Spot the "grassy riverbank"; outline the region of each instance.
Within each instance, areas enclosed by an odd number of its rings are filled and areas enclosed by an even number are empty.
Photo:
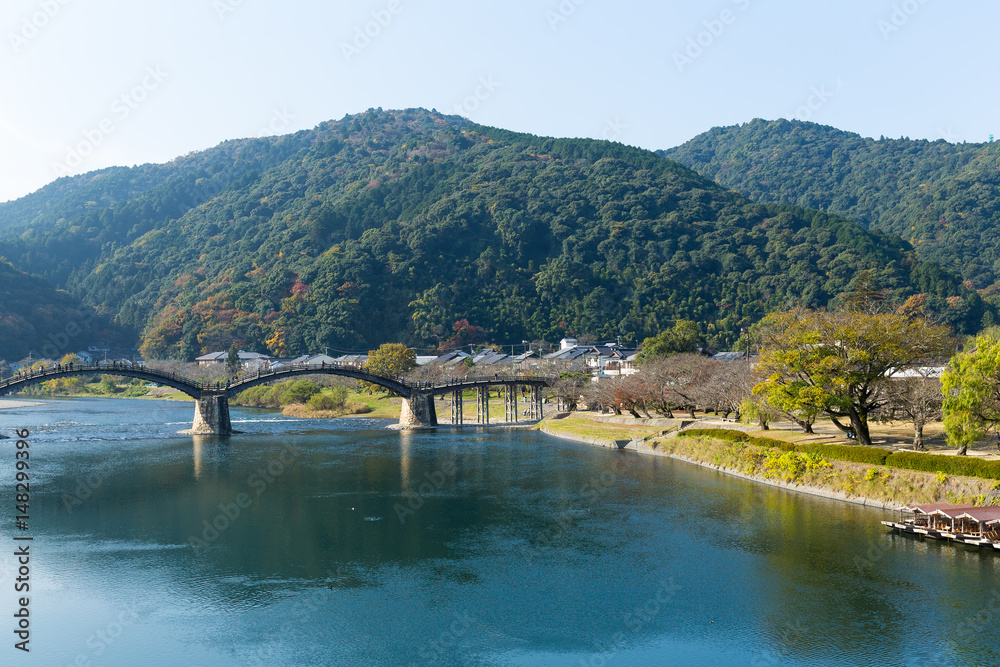
[[[614,440],[634,440],[628,448],[642,453],[671,457],[761,482],[803,492],[874,506],[893,507],[910,503],[948,502],[958,504],[995,504],[1000,496],[1000,480],[938,471],[927,472],[889,465],[839,460],[844,456],[850,457],[855,447],[846,448],[838,445],[794,446],[769,437],[779,434],[774,431],[750,433],[751,442],[734,441],[710,435],[679,436],[671,427],[604,423],[575,414],[565,419],[547,420],[540,425],[541,430],[552,435],[603,446],[614,446]],[[917,465],[932,471],[935,466],[948,467],[937,456],[908,454],[900,458],[899,465]],[[878,448],[869,448],[874,461],[885,460],[891,451]]]

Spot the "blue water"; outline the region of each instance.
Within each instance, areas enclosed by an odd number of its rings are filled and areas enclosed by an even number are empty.
[[[891,535],[878,523],[885,513],[757,485],[674,461],[568,443],[529,431],[450,431],[398,433],[381,420],[293,421],[273,412],[233,409],[234,427],[245,433],[225,439],[178,436],[192,419],[191,403],[77,398],[0,411],[0,433],[31,429],[31,519],[28,533],[14,530],[14,440],[0,441],[0,573],[0,665],[747,665],[999,665],[1000,559],[992,553]],[[14,533],[31,535],[31,654],[14,650]]]

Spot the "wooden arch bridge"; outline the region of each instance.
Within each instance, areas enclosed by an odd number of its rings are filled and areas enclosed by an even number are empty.
[[[530,393],[528,412],[529,420],[542,418],[541,388],[550,386],[555,379],[529,375],[455,378],[446,382],[425,382],[409,383],[400,377],[372,373],[354,364],[286,365],[274,370],[263,370],[243,374],[230,381],[211,383],[202,382],[137,364],[112,362],[95,364],[58,364],[45,368],[22,372],[0,381],[0,396],[51,380],[71,376],[101,374],[135,378],[177,389],[195,399],[195,412],[192,427],[186,434],[227,435],[233,433],[229,413],[229,399],[246,390],[258,385],[308,375],[333,375],[347,377],[377,385],[403,398],[400,427],[432,427],[438,425],[434,397],[453,394],[451,423],[460,424],[464,421],[462,394],[476,389],[479,402],[477,422],[489,425],[489,391],[497,386],[505,389],[505,416],[507,422],[516,422],[518,418],[517,396],[519,388],[527,388]]]

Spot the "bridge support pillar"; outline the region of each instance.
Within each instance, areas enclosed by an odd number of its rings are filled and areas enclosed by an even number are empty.
[[[513,422],[515,425],[518,421],[517,388],[515,384],[507,384],[505,387],[505,421],[509,423]]]
[[[193,424],[191,429],[182,433],[196,435],[231,435],[232,431],[227,394],[210,394],[206,393],[196,400]]]
[[[415,391],[410,398],[403,400],[399,426],[406,428],[433,427],[438,425],[434,396],[430,393],[421,393]]]
[[[455,391],[452,395],[452,423],[456,425],[462,425],[464,420],[463,410],[464,406],[463,403],[464,399],[462,391]]]
[[[477,391],[478,402],[477,411],[477,423],[487,425],[489,424],[489,387],[480,387]]]

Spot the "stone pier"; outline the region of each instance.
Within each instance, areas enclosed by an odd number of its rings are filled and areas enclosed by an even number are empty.
[[[433,394],[414,392],[410,399],[403,399],[399,427],[406,428],[434,427],[438,425]]]
[[[210,394],[206,392],[200,398],[196,400],[193,424],[190,430],[182,431],[183,434],[200,435],[229,435],[233,433],[230,417],[227,394]]]

